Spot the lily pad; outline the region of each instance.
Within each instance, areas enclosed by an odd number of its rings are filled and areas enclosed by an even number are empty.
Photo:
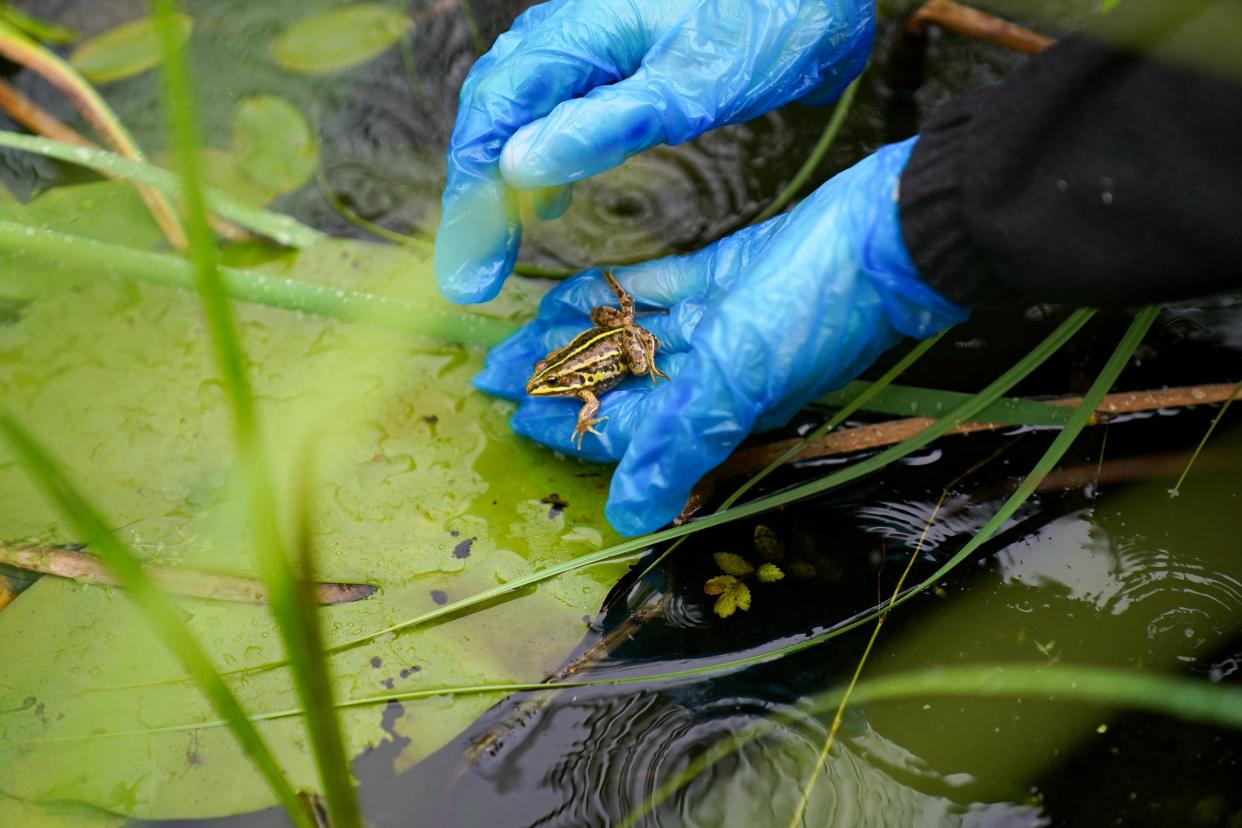
[[[241,170],[258,188],[283,193],[297,190],[313,175],[318,163],[317,143],[306,118],[295,105],[283,98],[273,95],[258,95],[243,100],[235,111],[232,124],[232,149],[239,157]]]
[[[376,584],[373,597],[321,611],[329,643],[382,628],[527,572],[588,552],[615,540],[602,516],[607,470],[566,460],[512,436],[506,423],[512,407],[474,391],[468,381],[481,364],[483,352],[391,332],[263,308],[238,306],[238,317],[283,506],[288,506],[307,452],[316,455],[314,528],[319,579]],[[72,289],[46,290],[23,308],[20,320],[0,328],[0,397],[54,452],[127,540],[151,561],[253,576],[254,572],[233,472],[231,428],[196,297],[177,290],[122,282],[91,273],[43,274],[0,259],[5,276],[72,284]],[[269,791],[194,685],[172,679],[182,673],[120,589],[43,578],[0,613],[0,711],[0,793],[32,802],[69,802],[142,818],[201,818],[255,810],[274,804]],[[481,611],[340,653],[330,663],[338,699],[497,680],[535,681],[554,669],[574,646],[622,568],[618,564],[570,574]],[[430,304],[436,301],[430,265],[403,249],[334,240],[264,265],[278,274]],[[352,708],[341,715],[351,756],[387,742],[399,771],[439,748],[499,698],[491,694]],[[182,599],[187,621],[221,669],[281,658],[279,638],[265,607]],[[69,543],[77,540],[16,464],[0,451],[0,538]],[[296,787],[314,790],[319,783],[300,720],[288,717],[259,725]],[[297,706],[286,670],[239,676],[233,687],[254,715]],[[573,506],[553,511],[542,501],[555,491]],[[530,308],[530,297],[507,300]]]
[[[413,22],[395,6],[376,3],[360,3],[327,10],[310,15],[296,22],[274,39],[271,45],[271,54],[278,65],[290,71],[305,74],[319,74],[340,71],[369,61],[397,42]]]
[[[105,83],[132,77],[157,66],[161,61],[161,49],[158,31],[153,18],[146,17],[123,24],[82,43],[71,55],[70,62],[81,74],[93,83]],[[174,31],[179,45],[183,45],[190,37],[193,27],[193,20],[185,14],[176,14]]]

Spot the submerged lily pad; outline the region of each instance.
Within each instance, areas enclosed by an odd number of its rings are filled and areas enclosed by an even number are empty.
[[[482,352],[402,334],[263,308],[238,306],[238,317],[282,502],[286,507],[307,451],[316,454],[316,571],[321,580],[375,584],[373,597],[321,610],[329,644],[376,630],[615,540],[602,517],[607,470],[565,460],[511,435],[506,421],[512,407],[474,391],[468,381],[481,364]],[[43,274],[15,261],[0,260],[2,275],[74,285],[71,289],[45,290],[24,308],[20,321],[0,328],[0,397],[55,453],[126,539],[151,561],[254,575],[233,471],[231,427],[196,297],[176,290],[116,281],[99,274]],[[183,682],[150,684],[182,674],[120,589],[43,578],[0,614],[0,711],[0,793],[30,801],[83,803],[114,813],[151,818],[199,818],[249,811],[273,805],[271,793],[194,685]],[[555,668],[583,635],[583,616],[593,614],[623,568],[618,564],[570,574],[481,611],[339,653],[330,663],[338,699],[498,680],[537,680]],[[352,757],[386,742],[399,771],[439,748],[498,699],[490,694],[351,708],[341,715]],[[430,266],[402,248],[333,241],[265,265],[283,276],[436,303]],[[279,637],[266,607],[182,598],[187,621],[219,667],[231,669],[282,657]],[[78,541],[17,465],[0,451],[0,537],[63,543]],[[296,787],[314,790],[319,784],[300,719],[264,721],[260,728]],[[273,669],[234,679],[235,691],[254,715],[297,706],[288,672]],[[554,491],[572,506],[552,513],[542,501]]]
[[[411,25],[411,20],[396,7],[377,3],[361,3],[327,10],[310,15],[293,24],[272,41],[271,54],[278,65],[291,71],[306,74],[320,74],[343,70],[371,60],[397,42]]]
[[[232,126],[232,148],[240,159],[240,170],[260,188],[282,193],[298,189],[312,176],[318,163],[317,144],[307,119],[295,105],[283,98],[273,95],[258,95],[243,100],[235,110]]]
[[[148,17],[128,22],[84,42],[71,55],[70,62],[81,74],[93,83],[105,83],[135,76],[156,66],[161,62],[161,49],[159,33],[153,18]],[[179,47],[189,40],[193,27],[193,20],[183,13],[174,16],[174,31]]]

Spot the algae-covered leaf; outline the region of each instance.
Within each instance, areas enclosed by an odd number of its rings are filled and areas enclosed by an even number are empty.
[[[360,3],[330,9],[312,14],[296,22],[282,32],[271,44],[271,54],[278,65],[291,71],[306,74],[329,73],[346,69],[373,59],[399,40],[411,24],[410,19],[395,6],[376,3]]]
[[[159,36],[153,18],[142,18],[121,25],[82,43],[71,55],[70,62],[81,74],[93,83],[105,83],[135,76],[158,65],[161,60]],[[190,37],[193,27],[192,18],[178,13],[175,17],[175,32],[179,45],[183,45]]]
[[[273,95],[256,95],[243,100],[235,110],[232,126],[232,148],[239,158],[241,171],[259,188],[282,193],[296,190],[308,181],[318,164],[317,144],[307,119],[297,107],[286,99]]]
[[[50,188],[26,205],[20,220],[75,235],[142,248],[149,248],[161,242],[164,237],[132,185],[118,181],[98,181]]]
[[[597,549],[615,539],[602,516],[607,471],[567,460],[513,436],[506,423],[513,406],[473,391],[468,380],[481,366],[483,352],[388,331],[240,304],[237,316],[282,503],[288,503],[308,444],[318,457],[313,526],[320,580],[376,584],[371,598],[320,610],[328,645],[386,627],[530,571]],[[102,273],[40,274],[18,260],[0,259],[0,282],[22,279],[49,282],[11,324],[0,326],[0,397],[56,455],[126,540],[150,561],[249,576],[255,575],[234,478],[231,426],[196,297],[176,290],[113,280]],[[180,676],[180,669],[118,588],[44,578],[1,612],[0,773],[4,793],[32,802],[77,802],[118,814],[150,818],[204,818],[271,806],[273,798],[225,728],[207,725],[217,716],[192,683],[151,683]],[[571,573],[484,610],[339,653],[331,663],[337,699],[498,680],[539,681],[574,647],[623,566]],[[264,264],[282,276],[429,304],[438,302],[429,264],[402,248],[333,241]],[[498,699],[497,695],[443,697],[342,711],[350,756],[386,742],[399,771],[440,747]],[[184,598],[186,620],[218,666],[226,670],[283,657],[267,607]],[[0,452],[0,539],[72,544],[76,539],[10,457]],[[319,784],[301,721],[291,718],[263,722],[259,727],[296,787],[314,790]],[[240,677],[234,685],[242,703],[255,715],[297,706],[288,672],[276,669]],[[551,511],[545,501],[553,491],[568,507]]]

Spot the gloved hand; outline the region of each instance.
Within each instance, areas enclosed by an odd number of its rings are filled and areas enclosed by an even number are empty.
[[[745,121],[795,99],[832,100],[862,68],[871,47],[875,0],[553,0],[528,9],[472,68],[464,84],[448,155],[448,174],[434,259],[440,290],[450,300],[463,303],[493,299],[515,263],[521,234],[513,188],[536,189],[535,212],[542,218],[555,218],[569,205],[569,191],[558,186],[614,167],[630,156],[659,143],[681,144],[719,125]]]
[[[564,452],[597,461],[621,460],[612,480],[606,515],[613,527],[626,536],[652,531],[678,516],[693,485],[726,457],[749,432],[783,425],[807,402],[850,381],[903,336],[925,338],[967,317],[967,310],[946,301],[920,280],[902,241],[896,197],[897,186],[915,139],[886,147],[826,183],[791,212],[732,235],[699,252],[615,270],[616,278],[642,307],[668,310],[636,320],[660,340],[655,362],[673,378],[654,387],[648,377],[633,377],[602,397],[600,435],[589,434],[579,450],[571,439],[580,400],[526,397],[523,386],[536,360],[590,326],[587,314],[594,305],[616,305],[616,300],[597,270],[584,272],[549,291],[536,319],[493,350],[474,383],[479,389],[522,402],[511,423],[514,430]]]

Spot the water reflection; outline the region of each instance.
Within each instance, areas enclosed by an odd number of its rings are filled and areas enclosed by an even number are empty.
[[[439,812],[433,825],[492,826],[503,807],[504,824],[565,828],[615,824],[619,814],[632,813],[654,796],[660,784],[680,774],[698,757],[730,737],[764,724],[766,733],[695,776],[681,793],[657,807],[639,823],[646,826],[764,826],[785,824],[801,796],[808,768],[816,761],[826,737],[825,723],[792,707],[778,705],[749,696],[704,698],[698,691],[607,695],[590,692],[557,705],[527,730],[517,733],[500,756],[454,773],[452,806]],[[833,826],[1046,824],[1026,805],[964,801],[956,793],[963,779],[943,775],[869,726],[863,717],[851,714],[843,732],[846,748],[835,753],[809,800],[804,825]]]

